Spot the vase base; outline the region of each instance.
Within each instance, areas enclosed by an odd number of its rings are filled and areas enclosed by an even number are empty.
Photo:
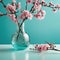
[[[27,45],[23,46],[19,45],[13,45],[14,49],[17,50],[23,50],[27,48],[28,46]]]

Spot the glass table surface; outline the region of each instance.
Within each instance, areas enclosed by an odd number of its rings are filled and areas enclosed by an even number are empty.
[[[32,47],[33,47],[33,45],[29,45],[29,46],[27,49],[23,50],[19,50],[17,51],[13,49],[12,45],[0,45],[0,60],[60,60],[60,52],[51,50],[43,52],[39,52],[41,53],[34,51],[31,50],[28,48]],[[57,48],[60,49],[60,45],[58,44],[56,44]]]

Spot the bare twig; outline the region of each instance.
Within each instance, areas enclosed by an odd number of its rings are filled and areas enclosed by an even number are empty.
[[[49,50],[60,51],[59,49],[54,49],[56,48],[52,49],[47,49]]]

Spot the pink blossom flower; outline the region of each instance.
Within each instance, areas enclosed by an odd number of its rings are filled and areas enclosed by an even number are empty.
[[[48,46],[49,47],[46,43],[46,45],[43,45],[43,49],[44,51],[48,50]]]
[[[16,12],[16,8],[15,4],[13,5],[8,4],[6,8],[7,10],[8,11],[13,13]]]
[[[40,0],[33,0],[34,5],[33,9],[34,7],[34,9],[39,11],[41,9],[41,5],[39,1]]]
[[[14,14],[10,14],[6,15],[9,16],[16,24],[18,21]]]
[[[41,20],[44,19],[44,18],[46,14],[47,13],[43,10],[41,10],[36,14],[34,15],[35,17]]]
[[[46,4],[45,0],[42,0],[42,4],[43,6],[47,6],[47,2]]]
[[[32,0],[27,0],[25,1],[29,4],[32,3]]]
[[[40,10],[41,14],[45,16],[46,14],[45,10]]]
[[[38,50],[40,52],[49,50],[48,49],[49,45],[47,44],[43,45],[37,45],[35,46],[36,50]]]
[[[35,14],[34,16],[39,19],[41,20],[44,19],[45,16],[41,16],[40,14]]]
[[[36,3],[35,1],[34,8],[39,11],[41,9],[41,5],[39,1],[37,1]]]
[[[21,19],[26,19],[24,18],[32,19],[32,15],[29,11],[25,10],[24,10],[20,16]]]
[[[60,4],[57,4],[56,6],[59,10],[60,8]]]
[[[37,51],[41,52],[42,51],[41,46],[40,46],[36,48],[37,50]]]

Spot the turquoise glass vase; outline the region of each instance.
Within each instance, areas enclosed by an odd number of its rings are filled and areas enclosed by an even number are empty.
[[[12,44],[15,50],[22,50],[26,49],[29,45],[29,37],[27,33],[25,33],[24,26],[24,22],[21,27],[18,27],[18,31],[12,36]],[[20,32],[19,33],[19,31],[20,31]]]

